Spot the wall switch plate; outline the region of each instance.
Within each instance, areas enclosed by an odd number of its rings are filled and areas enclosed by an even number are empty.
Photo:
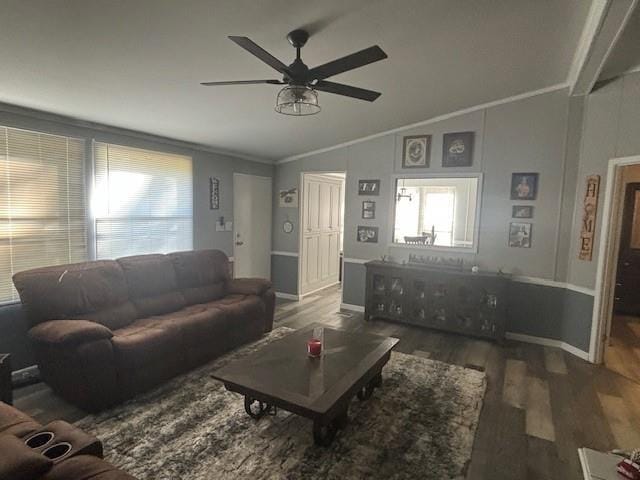
[[[233,231],[233,222],[231,221],[227,221],[225,224],[225,229],[223,230],[229,231]]]
[[[222,225],[218,222],[216,222],[216,226],[215,230],[218,232],[223,231],[225,231],[225,225]]]

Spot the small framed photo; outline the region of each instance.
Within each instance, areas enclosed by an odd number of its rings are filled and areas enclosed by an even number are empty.
[[[511,183],[511,200],[535,200],[537,196],[539,173],[513,173]]]
[[[357,226],[357,241],[364,243],[378,243],[378,227],[364,226]]]
[[[532,223],[527,223],[511,222],[509,229],[509,247],[520,248],[530,248],[531,246]]]
[[[512,208],[512,217],[515,218],[529,219],[533,218],[533,213],[534,207],[525,205],[513,205]]]
[[[375,195],[375,196],[379,195],[380,189],[380,180],[359,180],[358,191],[358,195]]]
[[[473,160],[474,132],[466,132],[448,133],[443,135],[443,150],[442,167],[468,167],[472,166]]]
[[[418,136],[407,136],[403,137],[402,168],[428,168],[430,165],[431,135],[420,135]]]
[[[362,219],[375,219],[375,212],[376,202],[368,200],[366,200],[362,202]]]

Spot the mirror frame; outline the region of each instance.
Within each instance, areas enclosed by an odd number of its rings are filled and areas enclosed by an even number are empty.
[[[477,254],[479,246],[479,237],[482,206],[483,180],[483,173],[459,172],[444,173],[441,172],[437,173],[407,174],[395,174],[391,176],[392,183],[389,220],[390,218],[389,230],[391,237],[387,247],[394,248],[399,248],[415,250],[455,253]],[[415,178],[435,179],[458,178],[476,178],[478,183],[477,188],[476,208],[472,248],[437,246],[431,246],[409,245],[402,243],[395,243],[393,240],[395,236],[396,191],[398,180],[407,179],[417,179]]]

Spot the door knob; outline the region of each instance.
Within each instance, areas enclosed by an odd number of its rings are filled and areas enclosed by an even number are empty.
[[[631,263],[629,262],[625,262],[624,261],[623,266],[627,267],[631,265]]]
[[[245,243],[241,241],[237,241],[236,243],[235,241],[235,245],[240,246],[244,244]]]

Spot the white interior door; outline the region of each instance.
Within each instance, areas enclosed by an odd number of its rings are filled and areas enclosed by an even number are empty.
[[[235,278],[250,277],[270,278],[271,250],[272,200],[272,181],[271,177],[265,177],[241,174],[234,174],[234,232],[234,274]]]
[[[335,176],[316,174],[303,174],[302,203],[301,207],[302,219],[300,271],[300,291],[303,295],[318,289],[337,283],[339,278],[339,255],[341,250],[342,230],[342,202],[344,186],[344,179]]]

